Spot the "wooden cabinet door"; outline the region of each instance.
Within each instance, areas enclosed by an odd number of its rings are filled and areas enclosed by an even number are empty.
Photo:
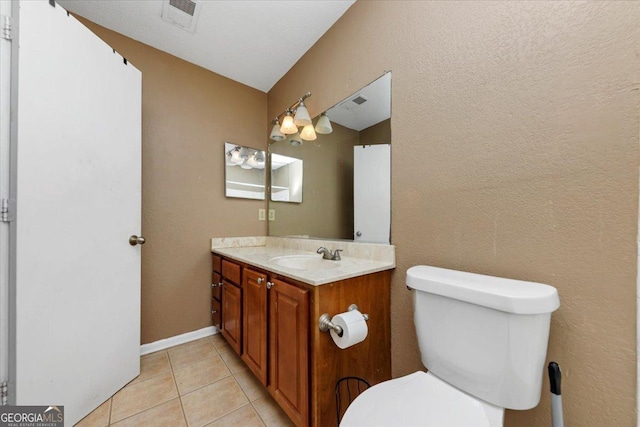
[[[238,287],[223,279],[222,294],[222,333],[232,348],[239,354],[241,354],[242,346],[242,290]]]
[[[279,280],[273,280],[269,298],[270,369],[270,386],[273,397],[298,427],[305,427],[309,425],[309,295],[308,291]],[[334,390],[325,390],[330,394]]]
[[[243,351],[242,358],[263,385],[267,386],[267,275],[245,268],[243,276],[244,309],[243,318]]]

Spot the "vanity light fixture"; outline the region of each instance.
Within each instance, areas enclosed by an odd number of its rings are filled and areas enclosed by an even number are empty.
[[[243,169],[250,169],[254,168],[263,169],[265,165],[265,160],[264,151],[253,149],[245,147],[237,146],[226,153],[226,166],[239,166]]]
[[[297,126],[294,123],[293,116],[292,118],[291,110],[287,110],[281,126],[279,131],[286,135],[290,134],[294,134],[298,132]]]
[[[289,135],[295,135],[288,140],[292,145],[297,146],[302,144],[302,140],[311,141],[318,139],[316,133],[324,134],[328,134],[332,132],[332,127],[326,112],[322,113],[314,129],[311,118],[304,102],[307,98],[311,96],[311,92],[307,92],[306,94],[280,114],[271,122],[273,126],[269,138],[273,141],[282,141]],[[281,126],[279,120],[284,114]],[[298,127],[304,127],[300,133]]]
[[[293,146],[299,146],[303,144],[303,142],[300,134],[296,132],[295,134],[291,136],[290,140],[290,144]]]
[[[330,134],[332,131],[332,126],[326,112],[323,112],[320,117],[316,125],[315,130],[317,133],[322,134]]]
[[[306,107],[303,100],[300,98],[298,107],[296,109],[295,115],[293,121],[296,126],[306,126],[312,123],[310,116]]]
[[[235,164],[239,164],[243,162],[243,160],[240,155],[240,147],[236,146],[234,150],[232,151],[231,156],[231,162]]]
[[[286,137],[280,130],[281,125],[277,117],[272,121],[273,127],[270,135],[270,139],[274,141],[280,141],[286,138]]]
[[[308,123],[310,124],[305,125],[300,135],[301,138],[308,141],[312,141],[317,139],[316,133],[314,130],[313,123]]]

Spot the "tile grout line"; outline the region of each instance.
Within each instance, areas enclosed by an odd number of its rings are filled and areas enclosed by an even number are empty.
[[[171,370],[172,376],[176,389],[178,396],[184,421],[186,426],[189,427],[189,423],[187,419],[186,414],[182,400],[182,396],[179,389],[175,376],[174,368],[167,350],[167,357],[168,357]]]

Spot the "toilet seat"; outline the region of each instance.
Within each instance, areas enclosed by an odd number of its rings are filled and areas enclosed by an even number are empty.
[[[448,427],[495,427],[502,426],[504,409],[477,399],[453,387],[432,374],[419,371],[409,375],[381,383],[368,389],[355,399],[344,414],[340,427],[417,427],[421,426]]]

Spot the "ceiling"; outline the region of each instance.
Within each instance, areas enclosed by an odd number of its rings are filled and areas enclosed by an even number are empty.
[[[338,103],[326,112],[331,121],[356,131],[361,131],[391,117],[391,72],[387,72],[382,76],[363,88]],[[359,98],[366,101],[359,104],[352,101]]]
[[[194,0],[198,4],[197,21],[194,34],[162,19],[164,0],[57,0],[59,4],[68,10],[107,28],[219,74],[267,93],[273,86],[336,21],[337,21],[356,0],[252,0]]]

